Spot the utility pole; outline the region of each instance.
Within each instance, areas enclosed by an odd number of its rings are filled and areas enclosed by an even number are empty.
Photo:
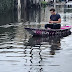
[[[21,20],[21,2],[22,1],[18,0],[18,22],[22,21]]]
[[[54,0],[54,5],[56,2],[56,0]]]
[[[54,8],[56,8],[56,0],[54,0]]]
[[[18,9],[21,9],[21,2],[22,1],[18,0]]]

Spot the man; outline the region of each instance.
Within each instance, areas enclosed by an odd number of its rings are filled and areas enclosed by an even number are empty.
[[[61,16],[60,15],[56,13],[54,8],[52,8],[51,10],[50,8],[51,17],[50,15],[50,19],[49,23],[51,24],[46,24],[45,26],[46,30],[47,28],[56,29],[60,29],[61,25],[60,22],[61,24]]]

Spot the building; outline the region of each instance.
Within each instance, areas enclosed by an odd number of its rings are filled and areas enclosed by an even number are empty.
[[[66,5],[67,8],[72,8],[72,1],[71,0],[67,2]]]

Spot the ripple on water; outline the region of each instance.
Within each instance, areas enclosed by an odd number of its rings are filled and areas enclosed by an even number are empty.
[[[72,46],[72,35],[69,36],[61,39],[55,36],[56,37],[45,37],[41,38],[43,37],[30,38],[28,33],[26,31],[25,33],[24,26],[26,26],[22,23],[9,23],[11,24],[1,25],[0,28],[0,72],[72,72],[72,48],[71,50]],[[46,23],[44,24],[48,23],[49,12],[48,12],[50,8],[46,7],[46,8],[41,9],[41,11],[37,9],[38,10],[33,10],[33,7],[31,11],[32,12],[28,11],[27,12],[27,14],[28,20],[32,21],[36,21],[36,22],[32,22],[32,25],[31,24],[30,27],[33,26],[31,27],[39,27],[39,29],[41,25],[39,26],[39,25],[37,26],[37,23],[38,21],[42,20],[43,21],[48,21],[46,22],[41,22],[42,24]],[[58,8],[58,5],[57,7],[58,9],[56,10],[59,10],[62,20],[63,22],[64,20],[64,23],[70,24],[71,17],[68,17],[72,14],[66,13],[64,15],[64,9]],[[29,25],[29,22],[26,24]],[[62,9],[63,11],[61,14]],[[9,17],[8,21],[10,19]],[[26,14],[25,12],[24,14]],[[39,20],[37,19],[41,19]],[[29,12],[29,15],[28,13]],[[39,17],[40,16],[42,17]]]

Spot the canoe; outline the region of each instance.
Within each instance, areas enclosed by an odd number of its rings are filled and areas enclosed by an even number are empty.
[[[28,28],[25,28],[28,32],[34,36],[52,36],[57,35],[61,36],[70,35],[71,33],[70,28],[71,30],[72,26],[63,26],[59,29],[42,29],[30,28],[26,27]]]

